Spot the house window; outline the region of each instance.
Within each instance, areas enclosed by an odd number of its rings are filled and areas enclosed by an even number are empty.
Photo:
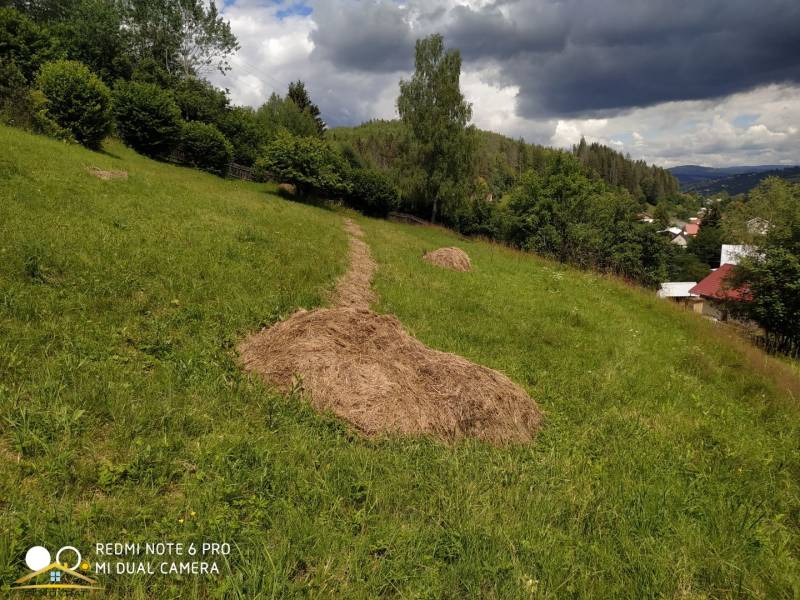
[[[61,581],[61,575],[62,575],[61,571],[55,570],[50,572],[50,582],[53,583],[60,583]]]

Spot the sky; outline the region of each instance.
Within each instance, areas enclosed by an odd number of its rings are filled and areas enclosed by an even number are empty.
[[[800,1],[794,0],[244,0],[228,0],[220,7],[242,47],[230,61],[232,68],[226,75],[211,74],[212,82],[229,90],[233,103],[258,107],[274,91],[285,95],[289,81],[303,80],[329,126],[354,125],[373,118],[395,119],[399,80],[412,76],[415,39],[441,32],[447,48],[459,48],[463,61],[460,87],[473,108],[473,122],[479,127],[548,146],[569,147],[583,137],[659,165],[698,164],[713,166],[776,164],[800,165]]]

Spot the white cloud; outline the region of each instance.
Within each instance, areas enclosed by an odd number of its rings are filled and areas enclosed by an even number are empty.
[[[667,166],[696,163],[717,166],[740,164],[797,164],[799,160],[800,136],[797,128],[789,124],[800,122],[800,88],[794,86],[773,85],[711,101],[694,101],[672,102],[635,110],[603,120],[578,120],[560,121],[556,133],[551,140],[553,144],[565,147],[577,142],[582,134],[587,140],[610,144],[613,139],[624,141],[624,149],[636,157]]]
[[[233,103],[257,106],[264,102],[272,92],[285,93],[289,82],[301,76],[309,62],[309,57],[314,47],[310,35],[317,24],[311,19],[300,15],[290,16],[280,19],[277,15],[280,5],[264,5],[248,0],[239,0],[223,7],[223,16],[230,21],[231,27],[239,41],[241,49],[231,60],[231,70],[226,76],[216,73],[210,77],[213,83],[230,90]]]
[[[721,166],[736,164],[797,164],[800,160],[800,87],[792,85],[771,85],[713,100],[667,102],[604,118],[584,119],[528,119],[520,116],[521,88],[504,78],[498,64],[484,61],[463,63],[462,89],[473,106],[473,121],[478,127],[548,145],[568,148],[583,136],[645,160],[666,166],[691,163]],[[383,71],[336,67],[326,55],[315,53],[314,32],[327,25],[314,19],[329,18],[333,7],[327,6],[308,15],[277,16],[288,4],[263,4],[252,0],[236,0],[222,8],[241,44],[240,53],[231,60],[232,70],[227,76],[213,75],[212,82],[231,91],[232,102],[254,106],[262,104],[273,90],[284,95],[290,81],[302,78],[330,125],[355,124],[371,118],[395,118],[399,78],[411,76],[393,63]],[[449,19],[447,10],[457,4],[486,5],[486,0],[469,1],[439,0],[423,3],[412,1],[398,6],[416,36]],[[382,0],[375,0],[372,11],[391,6]],[[375,12],[376,23],[385,23],[383,16]]]

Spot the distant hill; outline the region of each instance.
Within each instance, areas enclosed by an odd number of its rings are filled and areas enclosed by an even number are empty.
[[[406,140],[404,125],[398,120],[372,120],[357,126],[331,128],[326,133],[326,138],[339,145],[346,154],[353,153],[367,165],[386,171],[400,189],[411,189],[413,184],[405,179],[412,175],[403,163]],[[560,151],[533,144],[529,144],[520,139],[515,140],[493,132],[477,130],[476,135],[477,142],[474,156],[476,176],[481,177],[494,197],[499,197],[512,188],[521,173],[530,168],[539,169],[551,155]]]
[[[752,174],[786,169],[788,165],[732,166],[734,167],[717,168],[694,165],[682,165],[668,169],[679,181],[683,189],[690,185],[702,182],[717,180],[733,176],[747,174]]]
[[[800,182],[800,167],[780,167],[776,169],[769,169],[733,174],[710,179],[699,180],[689,183],[682,184],[682,190],[689,192],[694,192],[704,195],[712,195],[726,192],[732,196],[748,192],[763,180],[769,177],[777,177],[796,182]]]
[[[627,189],[635,198],[655,204],[661,198],[674,196],[678,189],[679,182],[666,170],[629,157],[599,144],[587,145],[584,139],[581,144],[571,150],[594,176],[600,177],[613,186]],[[521,173],[529,169],[540,170],[548,157],[564,151],[535,144],[526,143],[523,139],[514,139],[491,131],[477,130],[477,142],[474,159],[476,175],[485,180],[489,190],[495,197],[499,197],[512,188]],[[400,184],[404,137],[404,129],[400,120],[372,120],[354,127],[337,127],[327,131],[326,138],[339,144],[349,153],[354,153],[364,162],[370,166],[391,172],[396,184]]]

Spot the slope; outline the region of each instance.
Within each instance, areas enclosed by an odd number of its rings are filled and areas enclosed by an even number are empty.
[[[76,545],[95,563],[95,542],[225,541],[234,545],[218,576],[98,575],[110,598],[260,598],[305,595],[328,597],[515,597],[796,596],[800,588],[800,418],[797,407],[798,381],[793,373],[705,322],[624,284],[481,242],[461,240],[446,231],[357,218],[377,263],[378,311],[395,313],[408,331],[432,347],[501,371],[526,389],[546,414],[535,444],[503,449],[472,440],[449,446],[424,438],[364,438],[330,415],[318,415],[296,391],[281,395],[239,369],[234,344],[243,334],[324,302],[347,261],[341,214],[278,199],[267,185],[234,182],[147,160],[112,142],[104,155],[0,127],[0,222],[0,586],[22,575],[27,547]],[[472,258],[472,272],[442,270],[422,260],[424,252],[443,246],[461,246]],[[85,171],[89,167],[128,172],[128,177],[102,181]]]

